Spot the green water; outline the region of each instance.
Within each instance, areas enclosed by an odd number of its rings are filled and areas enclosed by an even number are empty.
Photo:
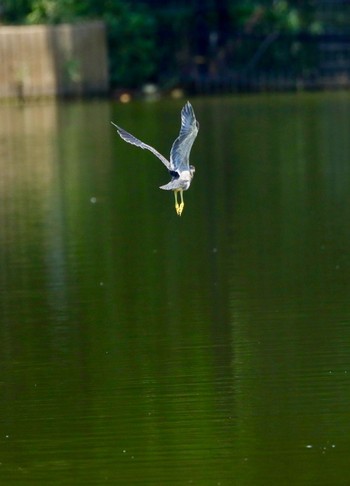
[[[165,169],[153,155],[123,142],[110,124],[111,119],[167,155],[179,128],[179,112],[184,101],[138,102],[125,105],[102,102],[0,106],[0,485],[84,485],[88,484],[139,485],[349,485],[350,438],[350,94],[331,94],[260,96],[191,100],[201,127],[190,158],[197,170],[180,219],[176,214],[172,194],[157,188],[170,180]]]

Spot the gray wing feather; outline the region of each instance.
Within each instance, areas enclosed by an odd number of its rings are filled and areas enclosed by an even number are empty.
[[[126,131],[115,124],[115,123],[111,122],[117,129],[118,133],[123,140],[142,149],[146,149],[150,151],[159,158],[162,162],[167,168],[169,171],[171,166],[171,165],[169,161],[155,149],[151,146],[144,143]]]
[[[181,112],[181,126],[179,135],[173,144],[170,154],[170,164],[172,169],[180,173],[184,170],[189,170],[189,157],[191,149],[199,129],[199,124],[196,119],[192,105],[187,101]]]

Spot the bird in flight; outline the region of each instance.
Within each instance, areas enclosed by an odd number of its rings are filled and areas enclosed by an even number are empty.
[[[151,146],[144,143],[123,129],[111,122],[117,129],[118,133],[123,140],[140,148],[149,150],[160,159],[168,170],[171,176],[171,181],[167,184],[159,187],[164,190],[173,190],[175,199],[175,210],[180,217],[184,208],[183,191],[188,190],[195,172],[195,167],[189,164],[189,157],[191,149],[199,129],[199,124],[196,119],[192,105],[188,100],[181,111],[181,126],[179,135],[173,144],[170,153],[170,161],[168,160],[155,149]],[[180,195],[180,203],[178,200],[178,192]]]

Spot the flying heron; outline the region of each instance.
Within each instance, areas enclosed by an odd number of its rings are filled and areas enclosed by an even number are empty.
[[[194,141],[198,133],[199,128],[199,124],[196,119],[192,105],[187,101],[181,112],[181,126],[179,135],[173,144],[170,153],[170,162],[155,149],[151,146],[144,143],[123,129],[111,122],[117,129],[118,133],[123,140],[140,148],[149,150],[161,160],[168,170],[172,178],[169,183],[159,187],[164,190],[173,190],[175,199],[175,210],[180,217],[184,208],[183,191],[188,190],[195,172],[195,167],[189,164],[189,156]],[[178,193],[180,193],[180,204],[178,201]]]

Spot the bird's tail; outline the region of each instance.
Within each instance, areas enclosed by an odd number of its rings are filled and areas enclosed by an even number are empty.
[[[176,179],[171,181],[168,184],[160,186],[160,189],[167,190],[173,190],[180,189],[178,181]]]

